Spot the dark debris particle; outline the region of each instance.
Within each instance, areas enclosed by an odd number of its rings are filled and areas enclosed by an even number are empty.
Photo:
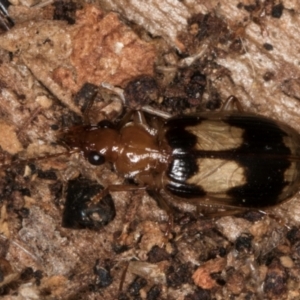
[[[254,222],[253,223],[261,220],[264,216],[264,214],[256,210],[254,210],[250,211],[252,210],[248,211],[242,214],[242,217],[250,222]]]
[[[125,292],[121,292],[118,297],[118,300],[130,300],[130,297],[126,295],[126,293]]]
[[[293,245],[291,249],[293,259],[299,260],[300,258],[300,241],[298,241],[294,244]]]
[[[185,87],[185,91],[188,98],[196,99],[200,99],[201,101],[206,85],[206,76],[198,71],[196,71],[190,76],[190,80],[188,83]]]
[[[259,256],[257,261],[259,265],[266,264],[264,265],[269,266],[272,262],[278,255],[275,254],[277,253],[273,253],[277,250],[275,249],[276,250],[267,253],[267,254],[263,256]]]
[[[60,128],[59,127],[57,124],[53,124],[50,126],[51,130],[56,131]]]
[[[26,196],[30,197],[31,195],[31,193],[29,189],[27,188],[23,188],[19,190],[22,195],[22,196]]]
[[[9,240],[1,240],[0,245],[0,257],[5,257],[7,254],[8,250],[10,246],[9,247],[10,243]]]
[[[189,25],[197,24],[198,26],[198,33],[197,31],[196,37],[199,41],[203,40],[208,37],[212,37],[212,36],[216,37],[218,41],[222,42],[228,40],[229,31],[226,23],[220,18],[215,15],[210,13],[205,15],[200,13],[191,17],[188,22]]]
[[[136,277],[134,281],[129,285],[128,290],[129,295],[134,296],[139,296],[140,291],[143,287],[147,285],[147,280],[141,277]]]
[[[238,10],[239,9],[242,9],[244,7],[243,4],[244,3],[239,2],[237,5]]]
[[[199,260],[204,261],[205,261],[209,260],[214,259],[219,256],[222,257],[224,257],[227,253],[227,252],[226,248],[222,247],[219,247],[211,248],[208,246],[199,257]]]
[[[28,166],[30,169],[31,170],[31,174],[36,174],[38,169],[37,168],[34,163],[29,163]]]
[[[237,251],[241,252],[246,251],[250,251],[252,247],[252,244],[253,236],[249,234],[243,233],[245,234],[241,234],[236,240],[235,243],[235,247]]]
[[[112,246],[112,250],[117,254],[120,254],[129,250],[129,247],[126,245],[122,245],[114,243]]]
[[[167,286],[175,287],[179,287],[183,284],[187,283],[190,279],[192,276],[192,269],[189,263],[188,263],[177,266],[170,266],[166,272],[167,284]]]
[[[289,78],[291,79],[284,80],[281,85],[281,89],[283,93],[290,97],[297,98],[295,99],[300,100],[300,87],[299,89],[300,83],[300,78]]]
[[[0,80],[0,90],[4,89],[8,87],[6,82],[5,82],[2,80]],[[2,64],[2,62],[0,59],[0,64]]]
[[[34,279],[34,272],[32,268],[30,267],[25,268],[23,271],[22,271],[20,275],[20,279],[23,281],[28,281],[32,279],[33,277]]]
[[[273,7],[271,13],[272,17],[275,18],[280,18],[282,15],[284,8],[283,4],[281,3],[278,4],[274,6]]]
[[[17,211],[18,216],[22,218],[22,219],[30,217],[29,216],[30,212],[29,208],[24,207],[18,210]]]
[[[146,300],[154,300],[159,299],[158,297],[160,296],[161,292],[161,286],[157,285],[155,285],[151,287],[147,293],[147,295]]]
[[[93,269],[94,273],[96,276],[96,286],[99,288],[103,288],[107,287],[113,282],[113,278],[110,273],[111,264],[110,261],[106,260],[102,262],[99,260],[97,260],[95,265]]]
[[[254,292],[249,291],[245,294],[244,299],[245,300],[256,300],[257,298],[256,294],[252,293]]]
[[[212,273],[210,274],[211,278],[215,280],[217,284],[221,286],[225,286],[226,285],[226,281],[225,280],[219,272],[215,273]]]
[[[218,93],[212,93],[206,104],[206,109],[213,111],[219,109],[221,106],[222,102],[221,98]]]
[[[4,281],[6,276],[11,275],[9,274],[13,272],[12,268],[10,264],[6,259],[1,257],[0,260],[0,282],[3,282]]]
[[[245,53],[245,49],[243,45],[242,41],[240,37],[236,38],[231,42],[231,43],[229,47],[229,49],[232,53],[233,52],[240,54],[244,54]]]
[[[5,176],[3,176],[0,180],[0,203],[5,199],[12,197],[13,197],[15,191],[19,192],[20,194],[24,196],[23,192],[24,193],[28,193],[29,190],[25,187],[27,178],[23,178],[24,170],[24,165],[20,166],[16,166],[16,168],[13,167],[13,169],[5,171]]]
[[[166,97],[163,99],[162,106],[164,107],[171,110],[173,112],[181,112],[186,109],[191,107],[190,103],[188,102],[188,98],[186,97]]]
[[[76,106],[80,107],[81,112],[83,112],[84,113],[92,104],[98,92],[98,86],[95,85],[90,83],[85,83],[81,88],[76,94],[74,98],[74,103],[75,101]]]
[[[286,271],[278,259],[274,259],[268,267],[268,269],[264,283],[264,292],[270,297],[275,296],[277,297],[282,295],[286,293],[287,291],[287,286],[288,276]]]
[[[232,293],[236,295],[239,295],[243,289],[245,284],[245,278],[242,272],[239,271],[232,268],[227,271],[227,279],[226,286],[228,290]]]
[[[274,72],[270,71],[266,71],[263,76],[263,80],[267,82],[273,79],[275,76]]]
[[[267,51],[272,51],[274,49],[273,45],[272,45],[268,43],[264,43],[263,46]]]
[[[194,223],[197,219],[197,217],[195,215],[191,213],[178,211],[176,215],[175,214],[176,218],[174,220],[175,223],[182,227],[183,226],[189,226],[193,221]]]
[[[49,185],[49,189],[51,193],[54,197],[54,203],[58,206],[59,206],[59,202],[63,197],[63,183],[60,181],[58,180],[52,184]]]
[[[48,170],[44,171],[39,169],[37,171],[38,176],[40,179],[49,180],[53,180],[53,181],[57,180],[57,176],[54,170]]]
[[[68,183],[66,199],[63,215],[62,226],[67,228],[80,229],[87,228],[97,230],[106,225],[113,220],[116,214],[114,203],[109,193],[97,203],[91,203],[91,198],[99,193],[103,189],[102,186],[95,182],[82,177],[69,181]]]
[[[288,231],[286,236],[288,240],[289,240],[291,244],[293,244],[300,241],[300,229],[297,227],[293,227]]]
[[[43,272],[40,270],[38,270],[34,272],[34,277],[36,281],[36,285],[39,286],[41,284],[41,280],[43,277]]]
[[[164,248],[161,248],[157,246],[154,246],[148,253],[148,262],[153,263],[157,263],[164,260],[168,260],[170,259],[170,255],[168,254]]]
[[[61,124],[61,128],[69,128],[76,125],[82,125],[83,123],[83,121],[81,117],[76,114],[72,112],[67,112],[69,113],[65,114],[62,115],[59,123]]]
[[[55,1],[53,4],[54,8],[54,12],[53,19],[56,20],[63,20],[67,21],[69,25],[75,24],[76,12],[80,7],[75,2],[71,1]]]
[[[167,87],[163,94],[163,99],[162,106],[173,112],[181,113],[188,108],[199,107],[202,101],[202,97],[205,90],[207,82],[205,74],[201,73],[201,67],[199,64],[195,64],[192,68],[185,68],[180,70],[176,75],[171,85]]]
[[[246,11],[251,13],[257,10],[258,6],[255,4],[251,4],[249,5],[245,5],[243,6]]]
[[[20,100],[20,102],[27,100],[26,99],[26,95],[24,94],[17,94],[18,100]]]
[[[227,249],[224,247],[219,247],[218,250],[218,255],[221,257],[225,257],[225,256],[227,253]]]
[[[0,282],[1,284],[4,280],[5,276],[0,268]]]
[[[212,299],[211,294],[212,293],[208,290],[203,289],[199,288],[194,292],[195,293],[189,294],[183,299],[186,300],[210,300]]]
[[[128,108],[133,109],[138,109],[148,104],[152,101],[158,100],[159,91],[158,86],[154,78],[150,76],[143,75],[137,77],[128,83],[124,90],[125,103]]]

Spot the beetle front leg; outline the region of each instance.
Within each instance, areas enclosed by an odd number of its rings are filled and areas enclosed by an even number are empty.
[[[120,192],[125,191],[129,192],[130,191],[134,191],[140,189],[144,189],[146,188],[142,186],[138,186],[121,184],[119,185],[110,185],[104,189],[92,198],[91,200],[94,204],[102,200],[101,199],[108,195],[111,192]]]

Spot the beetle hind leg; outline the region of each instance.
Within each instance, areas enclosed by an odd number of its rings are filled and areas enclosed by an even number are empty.
[[[174,224],[174,219],[173,217],[174,213],[173,209],[168,202],[158,191],[149,189],[146,189],[146,190],[150,197],[151,197],[157,202],[158,206],[166,212],[168,217],[167,226],[167,228],[165,232],[165,236],[167,239],[169,235],[173,228]]]
[[[240,112],[243,112],[244,110],[240,102],[236,96],[230,95],[225,101],[220,110],[223,111],[229,111],[236,110]]]

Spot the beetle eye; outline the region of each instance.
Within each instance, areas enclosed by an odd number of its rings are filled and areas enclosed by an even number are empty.
[[[103,120],[101,121],[97,124],[98,129],[99,128],[109,128],[114,129],[115,127],[113,123],[108,120]]]
[[[100,165],[104,163],[105,161],[105,160],[104,156],[94,151],[90,151],[92,152],[89,152],[87,158],[90,164],[91,163],[93,165]]]

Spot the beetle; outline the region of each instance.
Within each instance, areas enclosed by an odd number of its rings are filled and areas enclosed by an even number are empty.
[[[99,199],[110,191],[131,190],[142,188],[147,190],[152,195],[161,195],[162,191],[169,196],[174,199],[194,204],[242,210],[249,209],[263,209],[282,203],[294,195],[298,190],[300,182],[300,136],[297,131],[285,124],[260,115],[237,111],[205,112],[193,115],[183,115],[164,120],[157,117],[150,127],[141,111],[128,113],[123,120],[116,124],[106,120],[102,120],[99,124],[73,127],[67,130],[64,135],[64,140],[70,149],[78,151],[93,165],[101,165],[107,162],[111,163],[116,173],[124,178],[133,180],[136,185],[110,185],[99,195]]]

